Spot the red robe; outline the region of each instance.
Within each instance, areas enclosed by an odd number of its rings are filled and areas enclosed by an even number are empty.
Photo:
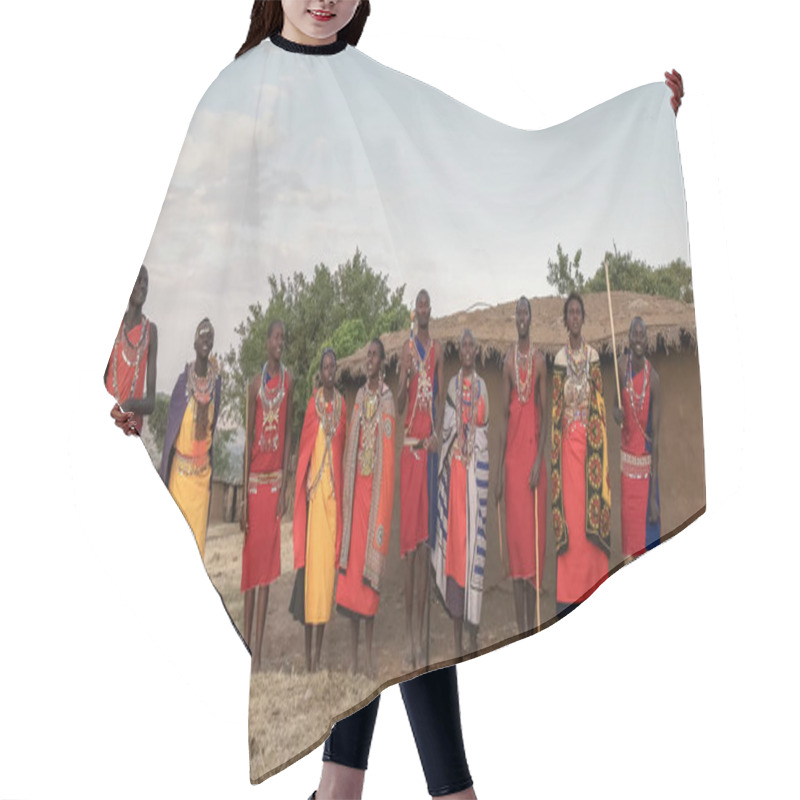
[[[143,336],[145,336],[145,343],[142,351],[139,355],[138,361],[128,364],[123,355],[123,339],[125,335],[122,323],[110,357],[106,379],[106,387],[108,392],[114,396],[117,402],[121,407],[129,399],[140,399],[144,397],[146,368],[149,354],[150,334],[150,322],[142,316],[142,322],[128,331],[127,336],[130,343],[138,348]],[[143,417],[139,413],[133,417],[137,430],[142,431]],[[115,374],[116,376],[116,391],[115,388]]]
[[[278,504],[281,488],[289,382],[287,374],[284,395],[280,408],[276,431],[277,443],[275,448],[272,435],[263,436],[263,404],[259,393],[256,400],[255,430],[250,463],[250,478],[248,490],[247,530],[243,551],[241,591],[247,591],[256,587],[269,585],[279,577],[281,572],[280,551],[280,518],[278,514]],[[276,389],[281,378],[279,374],[269,379],[267,389]]]
[[[623,421],[621,439],[622,458],[621,485],[621,508],[622,552],[624,556],[643,554],[646,548],[646,538],[647,516],[650,486],[650,467],[642,463],[649,460],[649,451],[645,434],[647,430],[650,406],[650,363],[645,361],[645,367],[632,378],[632,386],[627,382],[622,390],[622,401]],[[641,408],[635,411],[631,403],[631,387],[635,394],[641,395],[644,388],[645,379],[648,383]],[[639,463],[626,462],[626,455],[635,457]]]
[[[538,407],[535,402],[535,382],[525,403],[520,402],[516,385],[512,388],[509,415],[505,464],[506,535],[508,547],[510,577],[516,579],[529,579],[540,588],[545,561],[547,494],[546,467],[542,464],[536,493],[538,497],[538,553],[539,575],[536,570],[536,540],[534,492],[530,490],[529,477],[537,455],[541,421]],[[527,377],[525,369],[520,367],[520,380],[525,381]]]
[[[401,472],[400,481],[401,510],[400,517],[400,547],[401,557],[413,552],[420,543],[428,540],[429,512],[428,481],[428,451],[422,448],[416,449],[404,443],[401,453],[400,468]],[[433,393],[430,398],[418,397],[420,382],[420,372],[415,371],[409,385],[404,429],[406,440],[422,440],[430,436],[434,430],[433,415]],[[420,364],[420,369],[424,369],[432,394],[435,378],[435,342],[430,340],[427,360]],[[418,338],[411,344],[419,351]]]

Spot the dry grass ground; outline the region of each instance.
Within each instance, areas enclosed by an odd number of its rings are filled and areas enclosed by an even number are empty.
[[[281,557],[282,573],[270,590],[265,639],[262,654],[262,671],[251,681],[249,737],[252,781],[259,781],[287,766],[319,745],[327,735],[333,721],[371,698],[380,689],[404,676],[402,659],[405,645],[405,622],[402,571],[397,563],[387,573],[375,626],[374,650],[378,672],[376,680],[350,673],[350,621],[335,612],[325,630],[320,673],[309,675],[305,670],[303,627],[292,618],[288,610],[294,579],[291,523],[284,522],[282,529]],[[243,596],[240,590],[242,535],[237,524],[211,524],[206,543],[206,567],[237,628],[243,630]],[[510,580],[506,580],[485,589],[479,647],[485,647],[516,635]],[[430,663],[440,664],[453,658],[453,626],[442,608],[433,601],[431,611]],[[363,658],[363,632],[361,636]]]

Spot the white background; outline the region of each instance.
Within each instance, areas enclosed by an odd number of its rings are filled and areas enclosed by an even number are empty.
[[[689,216],[704,404],[708,513],[674,540],[615,576],[584,607],[552,630],[458,668],[468,757],[480,797],[796,797],[797,636],[796,345],[796,105],[787,59],[795,44],[781,4],[587,3],[376,0],[361,49],[504,121],[530,128],[546,127],[677,67],[685,76],[687,95],[678,120]],[[3,378],[3,523],[0,553],[0,798],[306,798],[319,779],[318,751],[258,788],[250,788],[247,743],[248,658],[201,566],[193,539],[138,444],[114,430],[101,378],[118,322],[153,228],[190,117],[198,98],[245,38],[250,2],[43,2],[4,5],[2,15]],[[425,785],[397,689],[385,692],[364,797],[425,797]]]

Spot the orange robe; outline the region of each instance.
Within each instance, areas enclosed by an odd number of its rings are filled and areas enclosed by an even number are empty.
[[[365,447],[371,437],[369,423],[364,417],[365,387],[359,390],[354,405],[344,462],[343,530],[336,598],[337,607],[346,613],[369,617],[377,613],[379,602],[380,579],[384,570],[390,535],[394,488],[394,431],[395,413],[393,396],[386,386],[382,385],[377,414],[378,418],[374,444],[374,455],[369,455]]]

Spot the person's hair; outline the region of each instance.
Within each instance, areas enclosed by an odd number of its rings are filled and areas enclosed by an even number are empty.
[[[644,321],[642,317],[637,315],[631,321],[629,328],[629,337],[632,332],[634,327],[637,323],[641,325],[646,335],[646,326]]]
[[[585,309],[583,300],[579,292],[573,291],[568,296],[564,304],[563,311],[563,321],[566,328],[567,324],[567,311],[570,303],[574,300],[578,302],[580,306],[582,314],[582,318],[585,322]]]
[[[430,305],[430,293],[425,289],[423,288],[419,290],[416,296],[415,302],[415,306],[420,300],[424,295],[428,300]]]
[[[379,337],[376,337],[371,340],[370,344],[377,344],[379,351],[379,356],[381,361],[385,361],[385,351],[383,343]]]
[[[284,20],[282,5],[280,0],[254,0],[251,16],[250,27],[245,41],[236,54],[235,58],[239,57],[276,33],[280,34],[283,28]],[[370,0],[361,0],[351,21],[339,31],[337,38],[346,40],[349,45],[356,46],[360,38],[370,12]]]
[[[334,360],[334,365],[336,365],[337,361],[336,355],[334,349],[331,347],[327,347],[323,349],[320,360],[320,364],[319,369],[321,374],[326,356],[331,355]]]
[[[268,325],[266,337],[268,340],[271,336],[276,326],[281,326],[284,330],[285,334],[285,326],[282,320],[278,319],[273,319]]]
[[[530,301],[527,296],[523,295],[518,299],[517,304],[518,305],[523,302],[527,305],[530,318],[532,315],[532,311]]]
[[[465,328],[461,335],[459,342],[460,346],[463,345],[465,338],[469,337],[472,341],[474,346],[475,342],[475,338],[470,328]]]
[[[208,317],[204,317],[198,324],[196,328],[195,337],[199,334],[202,327],[206,324],[211,330],[212,334],[214,334],[214,329],[213,325]]]

